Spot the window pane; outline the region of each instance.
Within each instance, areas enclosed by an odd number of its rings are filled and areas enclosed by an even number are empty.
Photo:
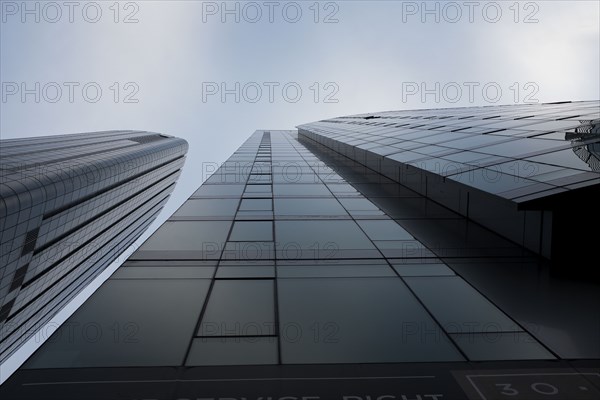
[[[262,184],[267,183],[271,183],[272,179],[270,174],[251,174],[248,179],[248,183],[258,183]]]
[[[179,366],[184,357],[207,293],[210,281],[202,279],[184,280],[152,280],[109,280],[86,302],[80,308],[28,362],[27,368],[68,368],[134,366]],[[114,332],[115,328],[120,335],[119,340],[115,340]],[[94,334],[98,334],[97,340],[88,340]],[[81,329],[86,326],[91,327],[84,333]]]
[[[239,260],[246,260],[250,261],[255,260],[271,260],[275,258],[274,251],[274,244],[272,241],[264,242],[259,242],[255,241],[249,242],[242,241],[244,242],[227,242],[221,258],[223,260],[230,260],[234,261]]]
[[[348,214],[336,199],[327,198],[309,199],[294,199],[290,198],[284,199],[277,198],[274,200],[275,204],[275,215],[282,216],[347,216]]]
[[[309,172],[289,171],[278,173],[274,173],[273,178],[274,183],[306,183],[310,184],[320,183],[320,180],[316,173],[312,172],[313,173]]]
[[[331,258],[359,256],[368,258],[381,257],[371,242],[354,221],[340,220],[319,221],[312,220],[308,221],[275,221],[277,241],[276,245],[279,258],[287,259],[304,258]]]
[[[235,215],[239,200],[237,199],[190,199],[183,204],[173,215],[176,216],[189,216],[208,217],[229,216],[231,217]]]
[[[482,332],[517,331],[522,330],[519,326],[460,277],[408,277],[404,279],[423,303],[449,333]]]
[[[280,316],[282,362],[287,364],[302,363],[339,363],[431,361],[459,361],[463,358],[398,277],[388,278],[279,279],[278,284],[279,310]],[[301,336],[294,336],[294,332],[303,332]],[[423,334],[420,329],[427,330],[428,335]],[[315,329],[318,333],[315,341]]]
[[[420,263],[418,264],[393,264],[393,268],[397,271],[400,276],[452,276],[456,274],[447,266],[445,264],[437,263],[427,264],[429,263]]]
[[[542,163],[546,163],[559,166],[578,169],[586,171],[593,171],[592,166],[583,160],[571,149],[564,150],[555,152],[528,158],[528,160]]]
[[[235,220],[273,220],[273,211],[247,211],[241,210],[236,213]]]
[[[392,220],[362,220],[357,222],[372,240],[414,240],[413,236],[403,229],[399,224]]]
[[[216,280],[213,286],[206,311],[203,317],[197,336],[258,336],[271,335],[275,334],[274,301],[274,285],[272,280]]]
[[[245,365],[278,364],[278,340],[274,337],[248,337],[244,338],[194,338],[187,363],[187,366],[221,365]]]
[[[244,189],[244,185],[223,184],[225,185],[202,185],[191,197],[211,197],[230,196],[234,196],[239,197]]]
[[[332,196],[331,192],[327,188],[324,184],[275,184],[273,187],[274,195],[277,196],[328,196]]]
[[[201,251],[209,244],[218,244],[222,245],[226,240],[229,229],[231,225],[231,221],[167,221],[141,246],[140,250],[158,251],[165,250],[180,250]]]
[[[392,277],[396,275],[392,269],[386,263],[376,264],[360,264],[356,263],[350,264],[340,260],[336,260],[328,265],[328,263],[302,265],[278,265],[277,269],[278,273],[278,278],[298,278],[302,277],[306,278],[317,277],[370,277],[385,276]]]
[[[246,186],[245,192],[248,193],[271,193],[271,185],[261,184],[254,184]]]
[[[247,211],[272,211],[272,199],[243,199],[240,205],[240,210]]]
[[[271,221],[236,221],[231,232],[230,241],[269,241],[273,240],[273,226]]]
[[[208,279],[212,278],[214,273],[215,267],[197,266],[167,266],[163,267],[155,266],[142,267],[126,266],[121,266],[111,277],[111,279],[134,279],[138,278],[149,279],[197,279],[201,278]]]
[[[499,360],[524,360],[547,359],[554,359],[555,357],[550,353],[539,343],[535,339],[525,332],[489,332],[485,333],[477,333],[455,334],[450,335],[471,361]]]
[[[216,278],[275,278],[275,266],[226,266],[220,265],[217,271]]]
[[[364,198],[341,198],[339,200],[346,209],[350,211],[377,211],[380,209],[370,201]]]

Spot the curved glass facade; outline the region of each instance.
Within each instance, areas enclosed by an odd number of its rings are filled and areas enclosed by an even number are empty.
[[[0,145],[1,164],[0,189],[0,261],[0,362],[4,360],[48,321],[70,300],[110,264],[117,256],[137,239],[154,219],[168,198],[180,173],[187,150],[187,144],[184,140],[164,135],[140,131],[111,131],[9,140],[3,140]]]

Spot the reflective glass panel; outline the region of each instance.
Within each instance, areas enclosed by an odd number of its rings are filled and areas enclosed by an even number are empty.
[[[248,365],[277,364],[278,361],[277,338],[273,337],[256,337],[234,338],[198,338],[194,339],[186,365],[191,366],[238,365]]]
[[[272,280],[215,280],[197,336],[256,336],[273,335],[275,331],[274,292],[274,284]]]
[[[275,214],[279,216],[312,216],[347,216],[348,214],[336,199],[327,198],[309,199],[276,198],[274,201],[275,203]]]
[[[372,240],[414,240],[413,236],[411,235],[396,222],[392,220],[362,220],[357,222]]]
[[[497,360],[524,360],[547,359],[554,359],[555,357],[530,335],[524,332],[486,332],[482,333],[475,333],[453,334],[450,335],[457,344],[470,360],[476,361]]]
[[[173,215],[176,216],[189,216],[208,217],[231,216],[235,215],[239,200],[237,199],[190,199],[183,204]]]
[[[140,250],[150,250],[154,251],[163,250],[202,250],[208,243],[224,243],[231,225],[231,221],[167,221],[141,246]]]
[[[460,277],[455,276],[451,277],[409,277],[403,278],[427,308],[449,333],[475,332],[485,332],[518,331],[522,330],[519,326],[488,300]]]
[[[271,221],[235,221],[230,237],[229,241],[268,241],[273,240],[273,226]]]
[[[278,283],[279,310],[280,316],[282,362],[287,364],[302,363],[340,363],[426,361],[460,361],[462,357],[399,278],[347,278],[301,279],[280,279]],[[437,334],[422,335],[421,328]]]
[[[128,280],[110,280],[100,287],[94,294],[53,336],[42,350],[37,352],[27,363],[27,368],[60,368],[158,366],[179,366],[183,359],[193,332],[209,287],[210,280],[198,279],[178,279],[160,280],[156,279]]]

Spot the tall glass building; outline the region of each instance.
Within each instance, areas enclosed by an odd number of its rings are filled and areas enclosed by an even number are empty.
[[[571,267],[555,254],[555,212],[568,207],[582,225],[594,220],[581,191],[592,197],[600,176],[595,166],[599,102],[397,112],[344,117],[300,126],[298,131],[256,131],[0,389],[6,398],[87,399],[338,399],[343,400],[438,399],[596,399],[600,397],[600,311],[598,307],[598,284],[589,279],[565,279],[563,272]],[[508,158],[539,164],[539,174],[487,182],[482,178],[464,182],[403,159],[399,154],[421,154],[424,160],[432,150],[441,163],[447,158],[466,170],[490,169],[493,158],[501,165]],[[511,225],[520,222],[521,229],[537,237],[537,246],[516,236],[480,211],[488,199],[488,213]],[[571,205],[572,198],[581,198],[582,205]],[[429,189],[431,175],[440,181]],[[485,124],[503,125],[492,132]],[[597,268],[591,257],[586,269]],[[557,196],[566,193],[561,207]]]
[[[50,320],[50,319],[140,236],[157,215],[172,191],[184,162],[187,146],[184,140],[165,135],[140,131],[110,131],[6,140],[0,141],[0,364]]]
[[[318,142],[480,224],[537,254],[555,261],[554,265],[563,267],[561,272],[600,276],[600,268],[588,265],[571,265],[574,259],[593,254],[596,240],[592,235],[581,235],[582,216],[574,216],[573,209],[592,210],[598,202],[600,191],[600,120],[598,116],[598,102],[566,102],[535,106],[531,105],[390,112],[342,117],[299,126],[300,135]],[[590,212],[584,217],[588,224],[597,224],[600,220],[598,213]]]

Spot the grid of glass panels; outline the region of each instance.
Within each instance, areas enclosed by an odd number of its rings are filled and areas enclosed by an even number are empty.
[[[450,180],[512,201],[521,202],[600,183],[600,155],[598,148],[600,141],[600,101],[539,104],[402,111],[358,115],[331,119],[299,126],[302,134],[328,146],[378,171],[384,170],[387,160],[445,177],[446,181]]]
[[[59,334],[32,357],[26,368],[68,368],[110,366],[199,366],[374,363],[544,359],[556,359],[557,352],[537,337],[536,333],[459,273],[466,258],[484,264],[499,257],[514,256],[531,261],[519,247],[447,210],[389,179],[314,142],[301,141],[292,131],[257,131],[174,213],[68,322],[76,327],[96,320],[104,331],[114,325],[123,328],[131,341],[127,344],[104,339],[99,344]],[[109,309],[119,303],[119,312],[100,321],[92,316]],[[123,288],[129,285],[141,298],[129,304]],[[178,337],[165,342],[160,351],[155,351],[157,328],[163,338]],[[74,357],[55,357],[75,351]]]
[[[107,131],[25,139],[3,140],[0,146],[0,266],[0,362],[4,360],[51,318],[124,250],[139,237],[157,215],[172,191],[185,159],[188,144],[180,139],[160,134],[141,131]]]

